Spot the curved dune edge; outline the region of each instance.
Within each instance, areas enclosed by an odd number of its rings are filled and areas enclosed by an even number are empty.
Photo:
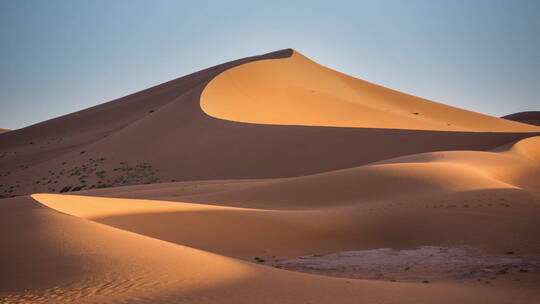
[[[533,137],[525,138],[512,145],[508,152],[512,153],[516,153],[519,155],[524,156],[536,162],[540,163],[540,136],[535,136]]]
[[[208,83],[201,95],[200,104],[203,111],[212,117],[239,122],[264,124],[346,127],[451,131],[525,132],[540,132],[540,127],[520,123],[472,112],[437,103],[386,88],[342,74],[322,66],[295,51],[291,57],[275,60],[263,60],[251,62],[234,67],[219,74]]]
[[[493,242],[492,234],[499,236],[491,245],[498,252],[509,246],[524,253],[523,244],[535,236],[532,202],[516,196],[522,202],[518,209],[494,208],[490,210],[423,210],[417,206],[368,213],[361,209],[341,209],[321,211],[272,211],[139,200],[41,194],[32,196],[43,204],[69,214],[78,215],[106,225],[101,225],[76,217],[59,214],[55,216],[71,221],[61,225],[51,244],[62,241],[62,246],[69,249],[59,257],[62,261],[76,250],[90,253],[76,264],[84,266],[79,278],[58,285],[55,289],[35,290],[43,299],[62,291],[68,298],[78,288],[97,290],[101,293],[85,291],[89,302],[105,299],[104,303],[114,303],[129,299],[142,303],[172,303],[201,299],[212,299],[212,303],[245,303],[257,301],[263,296],[268,303],[295,303],[308,300],[314,303],[355,303],[359,300],[380,301],[395,303],[412,300],[430,303],[450,303],[459,299],[460,303],[476,303],[488,300],[492,303],[508,303],[517,299],[529,299],[535,294],[534,289],[518,289],[499,287],[494,291],[480,286],[465,286],[461,283],[438,283],[426,288],[420,284],[399,284],[387,282],[340,279],[307,275],[248,264],[182,246],[187,243],[191,247],[199,248],[209,246],[213,252],[235,247],[238,252],[225,252],[234,256],[249,258],[274,254],[282,255],[288,247],[303,247],[304,251],[287,252],[293,256],[305,253],[342,251],[363,244],[385,248],[377,239],[386,239],[393,247],[410,248],[416,242],[432,242],[443,233],[450,244],[457,244],[461,241],[483,244],[487,241]],[[47,225],[57,225],[50,217],[39,228],[31,225],[24,227],[50,231]],[[115,261],[102,278],[103,265]],[[56,214],[51,209],[41,208],[44,212]],[[452,300],[440,295],[452,293]],[[85,281],[86,275],[94,278],[92,282]],[[261,248],[269,250],[264,252],[252,250]],[[79,228],[82,224],[90,228],[85,230]],[[530,252],[538,252],[536,248],[529,248]],[[96,256],[103,262],[93,262]],[[109,280],[121,282],[109,285]],[[131,252],[136,245],[137,255]],[[305,244],[315,244],[309,249]],[[94,270],[89,274],[87,267]]]
[[[297,177],[269,179],[166,183],[153,185],[144,185],[82,191],[80,195],[126,198],[148,199],[264,209],[279,210],[306,210],[349,206],[374,201],[394,200],[398,197],[400,201],[424,198],[439,200],[446,195],[479,191],[516,190],[527,192],[533,195],[540,195],[540,135],[519,141],[508,147],[494,151],[447,151],[423,153],[394,158],[362,166]]]
[[[407,284],[323,277],[273,269],[150,238],[60,213],[35,203],[28,197],[19,197],[0,202],[0,216],[2,228],[10,228],[10,235],[2,229],[2,272],[0,276],[0,301],[7,304],[22,303],[139,303],[165,304],[210,302],[208,303],[342,303],[375,302],[396,303],[421,301],[427,303],[503,303],[502,299],[525,300],[531,297],[531,293],[504,288],[495,290],[484,286],[464,286],[460,284]],[[21,235],[25,237],[23,243],[20,239]]]
[[[3,228],[1,237],[2,243],[1,257],[3,266],[1,278],[0,299],[2,303],[90,303],[108,303],[111,298],[128,296],[132,297],[143,296],[156,296],[180,289],[183,293],[189,293],[216,288],[244,280],[254,275],[249,265],[235,260],[206,252],[173,244],[59,213],[34,202],[28,197],[20,197],[0,202],[1,218]]]
[[[529,225],[535,219],[539,201],[540,165],[528,157],[514,152],[514,147],[536,147],[536,138],[520,141],[505,152],[450,151],[420,154],[359,167],[294,178],[244,181],[174,183],[85,191],[78,195],[36,194],[31,196],[45,205],[62,212],[167,241],[231,256],[246,258],[264,254],[295,255],[390,247],[408,248],[440,242],[440,234],[446,235],[443,245],[457,244],[481,248],[495,253],[503,251],[510,244],[524,252],[534,253],[540,248],[511,239],[518,229],[525,240],[535,233]],[[489,235],[494,232],[488,227],[477,227],[478,222],[498,222],[499,236],[491,241]],[[418,231],[418,223],[433,225],[427,231]],[[522,222],[517,224],[510,214],[518,215]],[[474,229],[477,234],[466,234],[468,229]],[[521,153],[531,153],[532,149],[522,149]],[[457,214],[463,219],[455,224]],[[168,202],[163,199],[180,202]]]
[[[10,131],[12,130],[6,129],[4,129],[0,128],[0,134],[3,133],[5,133]]]

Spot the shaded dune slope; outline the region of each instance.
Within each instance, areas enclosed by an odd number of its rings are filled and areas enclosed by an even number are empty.
[[[510,120],[533,125],[540,126],[540,111],[528,111],[524,112],[521,112],[508,115],[501,117],[508,120]]]
[[[509,133],[518,130],[531,131],[513,123],[504,133],[414,130],[379,128],[320,127],[312,126],[266,125],[235,122],[211,117],[202,111],[198,100],[207,83],[226,69],[245,63],[266,59],[262,62],[279,61],[292,55],[291,49],[235,61],[198,72],[108,103],[22,129],[0,135],[0,164],[9,177],[1,176],[3,184],[20,182],[12,195],[47,191],[57,192],[64,186],[97,185],[97,178],[93,174],[84,179],[64,174],[58,177],[58,170],[73,170],[85,166],[90,159],[103,159],[98,168],[107,172],[107,180],[115,180],[114,170],[122,161],[132,165],[144,162],[159,170],[151,181],[269,178],[298,176],[358,166],[371,162],[414,153],[447,150],[486,150],[536,134],[532,133]],[[147,182],[134,179],[126,184]],[[51,180],[52,171],[57,175]]]

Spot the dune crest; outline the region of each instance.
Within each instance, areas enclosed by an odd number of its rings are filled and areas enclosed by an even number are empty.
[[[234,121],[264,124],[377,128],[452,131],[528,132],[540,132],[540,127],[514,122],[464,110],[430,101],[386,88],[331,70],[316,63],[295,51],[291,57],[277,60],[263,60],[249,63],[232,68],[215,77],[206,87],[201,96],[201,107],[207,114],[215,117]]]

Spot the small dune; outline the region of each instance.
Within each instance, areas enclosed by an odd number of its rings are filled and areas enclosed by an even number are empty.
[[[501,117],[504,119],[525,123],[533,125],[540,126],[540,111],[527,111],[525,112],[521,112],[508,115]]]

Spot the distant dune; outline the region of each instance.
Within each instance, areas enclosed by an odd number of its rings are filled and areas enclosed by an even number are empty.
[[[4,133],[9,131],[11,130],[5,129],[0,128],[0,133]]]
[[[424,303],[533,303],[540,300],[540,225],[540,127],[526,124],[532,114],[497,118],[436,103],[359,80],[321,66],[293,50],[288,49],[218,65],[98,106],[0,135],[0,195],[6,199],[0,200],[0,303]],[[339,276],[314,264],[304,269],[309,260],[328,254],[347,257],[349,251],[371,254],[391,247],[401,259],[390,274],[383,267],[372,273],[362,268],[347,269],[347,260],[339,260]],[[457,272],[450,260],[441,259],[427,268],[407,259],[427,246],[450,252],[475,252],[474,263]],[[286,268],[270,263],[280,259],[304,261],[303,268]],[[511,256],[517,264],[486,265],[487,257],[502,260]]]
[[[508,120],[516,121],[521,123],[525,123],[533,125],[540,126],[540,111],[529,111],[525,112],[521,112],[508,115],[501,117]]]

